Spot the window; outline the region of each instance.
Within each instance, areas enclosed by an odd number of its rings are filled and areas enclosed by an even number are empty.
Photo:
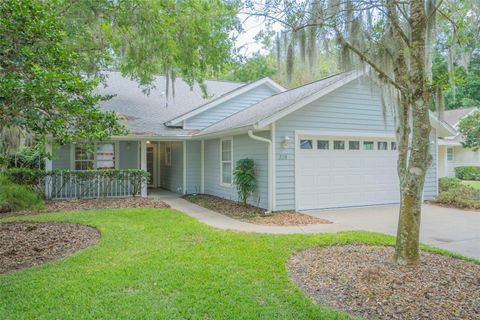
[[[358,141],[349,141],[349,150],[359,150],[360,148],[360,142]]]
[[[395,142],[391,142],[391,150],[397,150],[397,143]]]
[[[388,150],[388,142],[382,141],[378,141],[377,144],[377,150]]]
[[[364,150],[374,150],[374,142],[372,141],[365,141],[363,142]]]
[[[329,141],[327,140],[318,140],[317,143],[317,149],[324,150],[328,150],[329,148]]]
[[[300,149],[312,149],[313,147],[313,145],[312,140],[302,140],[304,139],[300,140]]]
[[[76,145],[75,143],[74,158],[74,169],[77,170],[85,170],[94,169],[94,153],[89,150],[88,146],[81,144],[77,143]]]
[[[101,169],[107,170],[116,168],[116,143],[102,143],[96,144],[92,148],[84,144],[78,143],[74,145],[74,158],[73,160],[74,164],[73,166],[74,170],[82,170]]]
[[[96,169],[115,169],[115,144],[113,143],[103,143],[97,145],[96,154]]]
[[[232,181],[232,172],[233,168],[232,165],[233,157],[232,140],[230,139],[228,140],[221,140],[221,184],[226,185],[231,185]]]
[[[169,143],[165,143],[165,165],[167,166],[171,166],[171,145]]]
[[[454,159],[454,149],[452,148],[447,148],[447,160],[449,161],[453,161]]]
[[[338,140],[334,140],[334,141],[333,145],[335,150],[341,150],[345,149],[345,142],[343,141]]]

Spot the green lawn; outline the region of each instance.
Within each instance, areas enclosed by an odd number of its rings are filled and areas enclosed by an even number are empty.
[[[480,181],[463,181],[462,183],[468,186],[470,186],[475,188],[480,189]]]
[[[0,276],[0,319],[255,319],[342,319],[348,316],[325,307],[316,305],[288,281],[286,260],[294,251],[317,245],[358,242],[373,244],[393,244],[393,237],[373,233],[353,232],[328,235],[290,235],[280,236],[252,234],[215,230],[185,215],[170,209],[113,209],[64,214],[60,213],[22,218],[23,220],[68,221],[91,225],[98,228],[102,235],[99,244],[61,260],[13,273]]]

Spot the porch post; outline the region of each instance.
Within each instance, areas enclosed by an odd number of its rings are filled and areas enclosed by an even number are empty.
[[[44,159],[45,163],[45,171],[48,172],[52,171],[53,167],[53,163],[51,159],[53,157],[52,148],[50,141],[46,140],[45,146],[45,150],[46,152],[49,156]],[[52,188],[52,177],[46,176],[44,181],[45,185],[45,196],[48,200],[49,199],[51,198]]]
[[[147,171],[147,149],[146,142],[147,141],[144,140],[140,141],[140,169],[146,171]],[[146,182],[143,186],[142,184],[141,196],[143,197],[147,197],[147,184]]]
[[[204,140],[201,140],[201,187],[200,185],[201,191],[200,189],[201,194],[202,194],[206,193],[204,191]]]

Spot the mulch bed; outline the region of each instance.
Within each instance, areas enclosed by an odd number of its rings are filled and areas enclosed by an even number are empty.
[[[78,224],[64,223],[16,222],[8,222],[6,223],[0,223],[0,274],[9,272],[59,259],[72,254],[77,251],[90,246],[96,243],[100,237],[98,230],[94,228]]]
[[[29,215],[40,214],[52,212],[88,210],[112,208],[167,208],[170,206],[156,198],[132,197],[127,197],[125,198],[107,198],[85,199],[54,200],[46,201],[45,205],[45,209],[5,213],[0,213],[0,218]]]
[[[425,204],[436,206],[447,208],[457,209],[460,210],[474,212],[480,212],[480,209],[472,208],[466,208],[453,205],[446,204],[433,200],[429,200],[424,202],[427,203]]]
[[[291,279],[309,296],[317,303],[327,305],[355,316],[379,319],[480,319],[480,266],[472,263],[446,256],[422,252],[420,265],[415,267],[392,265],[393,248],[358,245],[340,245],[327,247],[314,248],[294,254],[289,261],[289,274]]]
[[[329,221],[292,211],[276,212],[270,215],[265,215],[265,209],[250,205],[246,206],[239,202],[225,199],[211,195],[201,194],[196,195],[187,195],[183,198],[198,205],[233,218],[247,222],[262,225],[285,226],[332,223]]]
[[[293,212],[287,211],[285,212],[276,212],[273,214],[268,216],[251,218],[247,219],[246,221],[251,223],[263,225],[286,226],[304,225],[317,224],[329,224],[333,223],[327,220],[308,215],[303,214],[298,212]]]

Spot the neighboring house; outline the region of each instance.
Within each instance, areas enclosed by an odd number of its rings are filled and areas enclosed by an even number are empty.
[[[53,168],[81,169],[98,167],[127,168],[143,168],[152,174],[150,188],[161,187],[181,194],[204,193],[237,200],[238,196],[232,181],[232,172],[238,159],[249,158],[255,161],[259,189],[248,201],[269,211],[318,209],[327,208],[399,203],[399,185],[396,167],[397,157],[392,111],[382,111],[379,89],[365,77],[355,71],[336,75],[290,90],[286,90],[268,78],[247,84],[218,81],[207,81],[208,92],[214,97],[204,100],[197,86],[192,92],[181,79],[176,82],[175,96],[166,108],[166,97],[162,92],[164,77],[158,77],[155,90],[148,96],[144,95],[135,83],[122,77],[117,73],[110,73],[106,87],[101,93],[118,95],[101,106],[105,110],[113,110],[123,115],[131,133],[124,137],[113,137],[111,143],[99,145],[97,154],[87,155],[80,143],[62,146],[52,164]],[[434,161],[428,171],[423,198],[430,199],[437,195],[437,138],[454,135],[454,129],[431,114],[432,130],[430,139]]]
[[[450,137],[440,138],[438,141],[438,159],[439,177],[455,177],[455,168],[461,166],[480,166],[480,151],[474,151],[469,148],[464,148],[461,143],[463,139],[462,135],[458,132],[458,126],[461,119],[480,111],[478,108],[473,107],[471,108],[467,108],[445,111],[443,118],[445,122],[446,122],[456,130],[455,135]]]

